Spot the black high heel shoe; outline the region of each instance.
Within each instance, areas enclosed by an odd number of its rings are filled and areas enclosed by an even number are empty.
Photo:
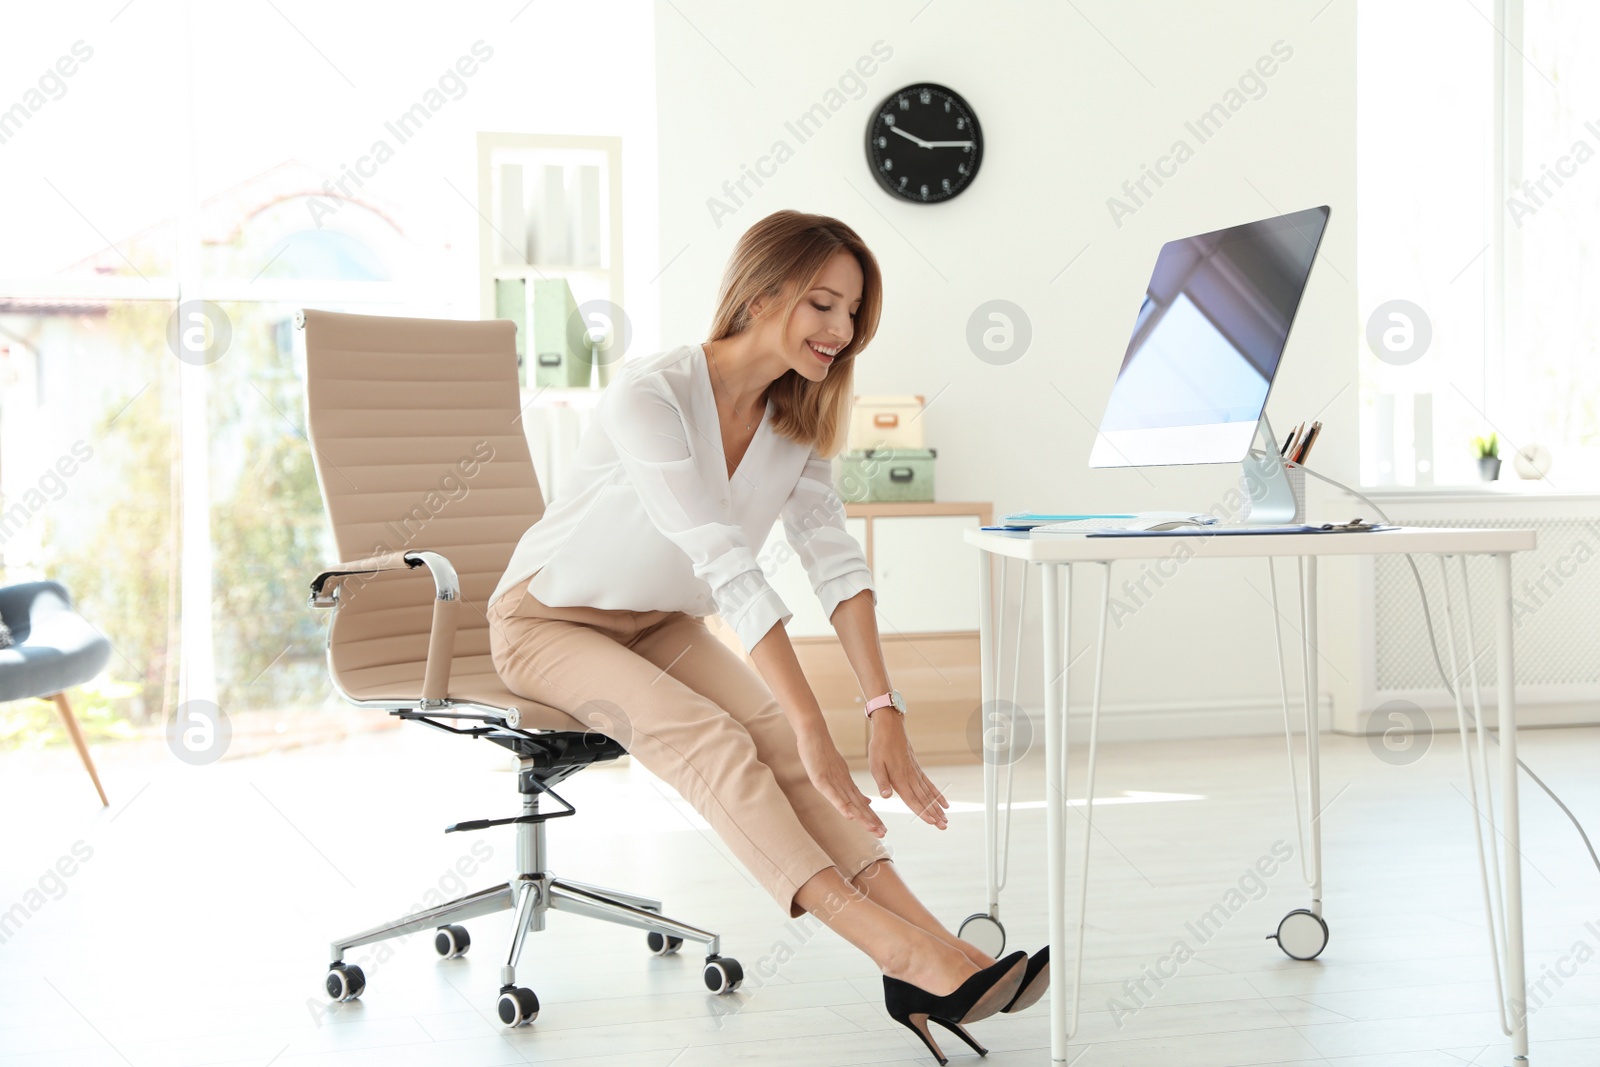
[[[950,994],[939,996],[905,981],[884,974],[885,1006],[891,1018],[916,1032],[942,1067],[948,1062],[929,1032],[927,1023],[932,1019],[954,1032],[981,1054],[987,1052],[958,1025],[988,1017],[1014,998],[1026,973],[1027,953],[1018,950],[972,975]]]
[[[1001,1011],[1007,1013],[1020,1012],[1037,1001],[1049,986],[1049,949],[1048,944],[1029,959],[1022,982],[1012,1000]],[[981,1057],[986,1056],[989,1050],[978,1042],[962,1025],[933,1015],[930,1019],[954,1033]]]
[[[930,1021],[935,1022],[954,1033],[977,1053],[981,1057],[986,1056],[989,1050],[978,1042],[961,1024],[952,1022],[943,1018],[935,1016],[930,1016]]]
[[[1008,1013],[1020,1012],[1035,1003],[1042,995],[1049,985],[1049,947],[1047,944],[1029,959],[1023,980],[1015,996],[1001,1011]]]

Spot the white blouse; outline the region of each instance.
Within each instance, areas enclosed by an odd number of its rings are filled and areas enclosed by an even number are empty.
[[[748,651],[776,624],[793,615],[767,580],[758,553],[781,515],[787,541],[802,562],[827,617],[841,602],[873,585],[861,548],[845,527],[844,506],[833,489],[831,465],[816,449],[785,438],[771,429],[771,401],[733,477],[729,479],[705,348],[691,343],[622,364],[598,402],[595,417],[577,447],[571,485],[522,536],[489,602],[536,571],[530,590],[543,604],[636,610],[679,610],[702,617],[716,612],[731,626]]]

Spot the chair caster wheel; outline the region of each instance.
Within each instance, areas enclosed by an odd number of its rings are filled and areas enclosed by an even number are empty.
[[[708,957],[703,973],[705,984],[710,991],[719,995],[730,993],[737,989],[743,978],[742,968],[736,959],[726,957],[714,956]]]
[[[659,932],[651,931],[648,935],[647,943],[652,953],[658,956],[665,956],[674,954],[683,943],[683,939],[677,936],[665,935]]]
[[[338,1002],[347,1002],[359,998],[365,988],[365,978],[362,969],[356,965],[338,962],[331,964],[325,979],[325,989],[328,996]]]
[[[1316,958],[1327,945],[1329,938],[1328,926],[1321,917],[1306,909],[1297,909],[1290,912],[1281,920],[1276,933],[1266,938],[1276,940],[1284,953],[1292,959],[1307,961]]]
[[[434,947],[439,956],[447,959],[460,957],[466,953],[471,944],[470,936],[465,928],[459,925],[448,925],[437,929],[434,940]]]
[[[998,959],[1006,943],[1006,936],[1004,928],[1000,921],[984,913],[976,913],[963,920],[958,930],[958,937],[968,941],[985,953]]]
[[[509,1027],[518,1027],[526,1025],[534,1021],[539,1013],[539,1002],[533,990],[523,987],[504,987],[501,992],[497,1007],[498,1017],[503,1024]]]

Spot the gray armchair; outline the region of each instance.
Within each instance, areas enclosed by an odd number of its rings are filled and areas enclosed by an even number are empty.
[[[37,581],[0,588],[0,616],[12,633],[13,646],[0,649],[0,702],[32,698],[52,698],[104,805],[110,806],[65,690],[95,678],[108,663],[112,649],[109,641],[72,608],[69,596],[63,585],[52,581]]]

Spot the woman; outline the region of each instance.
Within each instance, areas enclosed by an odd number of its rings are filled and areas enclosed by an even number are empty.
[[[741,237],[723,278],[710,340],[626,362],[606,389],[576,455],[573,484],[523,536],[490,602],[492,661],[509,688],[599,728],[690,801],[792,919],[807,911],[868,954],[884,974],[886,1005],[944,1061],[926,1028],[931,1018],[980,1049],[960,1023],[1035,1003],[1048,982],[1047,950],[996,960],[946,930],[905,885],[878,840],[886,832],[832,741],[785,630],[790,612],[767,582],[755,553],[779,516],[869,700],[871,774],[883,798],[897,792],[925,822],[943,829],[948,803],[918,765],[888,681],[876,627],[871,576],[859,547],[846,531],[828,460],[841,446],[852,396],[852,362],[875,334],[882,300],[877,261],[852,229],[832,218],[783,210],[760,221]],[[715,611],[733,628],[761,676],[707,629],[702,618]]]

